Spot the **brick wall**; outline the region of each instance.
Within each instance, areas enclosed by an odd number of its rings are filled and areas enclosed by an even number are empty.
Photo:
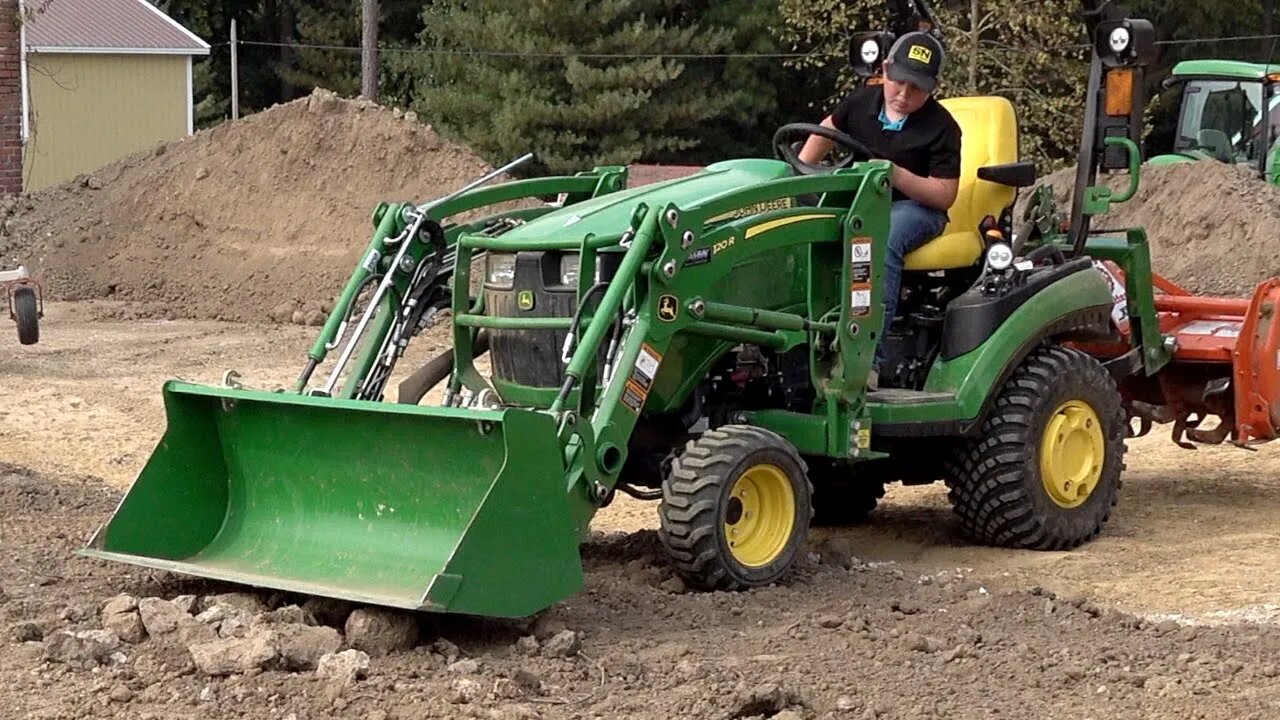
[[[16,194],[22,192],[23,176],[21,69],[21,56],[19,22],[19,0],[0,0],[0,195]]]

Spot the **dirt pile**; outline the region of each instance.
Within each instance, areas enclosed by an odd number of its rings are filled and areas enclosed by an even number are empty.
[[[50,299],[108,298],[131,301],[131,313],[233,320],[282,320],[313,321],[337,295],[372,233],[371,213],[379,201],[425,201],[452,192],[493,168],[466,149],[445,141],[415,116],[317,89],[311,96],[130,156],[69,183],[20,197],[0,208],[0,264],[24,263],[42,273]]]
[[[1114,205],[1108,214],[1093,217],[1092,228],[1103,229],[1143,226],[1148,234],[1154,270],[1194,292],[1203,294],[1248,297],[1258,282],[1280,274],[1280,190],[1262,182],[1254,171],[1209,160],[1201,162],[1142,168],[1138,193],[1130,201]],[[1042,179],[1052,185],[1065,215],[1069,214],[1075,170],[1073,166]],[[1104,183],[1119,195],[1127,187],[1128,174],[1107,177]]]

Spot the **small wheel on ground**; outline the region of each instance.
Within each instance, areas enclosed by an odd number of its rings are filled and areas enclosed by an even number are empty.
[[[663,496],[659,508],[660,538],[675,569],[689,587],[704,590],[739,590],[777,583],[787,574],[805,543],[812,515],[812,490],[803,459],[791,444],[775,433],[751,426],[729,425],[705,433],[689,443],[673,463],[663,483]]]
[[[1099,535],[1115,506],[1124,468],[1126,418],[1115,381],[1097,360],[1078,350],[1054,346],[1032,353],[1000,389],[990,415],[984,422],[979,437],[961,447],[948,475],[949,497],[966,535],[979,543],[1003,547],[1042,550],[1073,549]]]
[[[29,345],[37,343],[39,338],[38,304],[35,290],[30,287],[17,287],[13,293],[13,306],[20,344]]]
[[[880,480],[860,477],[848,465],[823,457],[807,457],[806,462],[809,468],[809,476],[813,486],[814,526],[840,526],[865,523],[885,494],[885,484]]]

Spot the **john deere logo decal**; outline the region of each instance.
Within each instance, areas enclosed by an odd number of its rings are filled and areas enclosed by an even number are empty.
[[[517,299],[519,310],[528,311],[533,309],[535,304],[534,293],[530,290],[523,290],[518,293]]]
[[[917,45],[913,45],[909,51],[908,58],[927,64],[931,62],[932,56],[932,51],[928,47]]]
[[[672,322],[676,320],[678,313],[678,301],[676,297],[670,294],[659,296],[658,313],[660,319],[665,322]]]

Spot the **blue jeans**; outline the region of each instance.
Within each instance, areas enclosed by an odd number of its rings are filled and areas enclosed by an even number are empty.
[[[883,277],[884,323],[881,335],[881,341],[887,333],[895,315],[899,298],[905,256],[941,234],[950,219],[946,213],[909,199],[896,201],[892,204],[890,230]],[[877,370],[884,359],[882,342],[877,345],[874,362]]]

